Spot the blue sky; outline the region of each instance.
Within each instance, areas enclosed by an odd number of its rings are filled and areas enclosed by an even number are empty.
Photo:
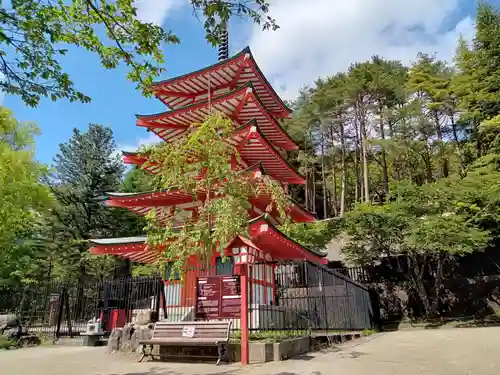
[[[398,0],[377,0],[375,8],[364,0],[352,0],[348,3],[338,0],[274,0],[271,12],[282,28],[277,32],[264,32],[247,24],[233,23],[230,30],[231,48],[234,53],[249,44],[261,68],[287,100],[293,98],[300,87],[310,83],[320,75],[327,75],[346,69],[351,62],[367,59],[375,53],[388,58],[396,58],[410,63],[418,51],[435,53],[441,58],[451,60],[456,38],[460,33],[470,37],[473,31],[472,18],[476,2],[469,0],[415,0],[409,2]],[[37,140],[37,158],[44,163],[50,163],[57,152],[59,144],[68,140],[74,127],[85,129],[90,122],[112,127],[118,148],[134,149],[140,142],[154,139],[143,129],[135,126],[135,113],[148,114],[165,110],[165,106],[155,98],[144,98],[125,77],[126,69],[104,70],[96,57],[82,50],[73,49],[62,63],[78,88],[92,98],[92,103],[84,104],[43,100],[37,108],[27,108],[18,97],[5,96],[3,105],[12,109],[18,120],[36,122],[43,133]],[[162,78],[180,75],[216,62],[218,51],[205,42],[202,24],[192,16],[190,8],[181,4],[188,0],[140,0],[138,4],[144,19],[165,25],[180,37],[181,45],[165,47],[166,71]],[[492,1],[500,5],[500,0]]]

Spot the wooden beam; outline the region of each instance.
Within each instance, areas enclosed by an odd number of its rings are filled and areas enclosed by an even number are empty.
[[[200,94],[197,92],[191,93],[193,92],[188,93],[171,91],[167,90],[156,90],[154,91],[155,95],[162,95],[176,97],[180,97],[189,99],[193,99]]]

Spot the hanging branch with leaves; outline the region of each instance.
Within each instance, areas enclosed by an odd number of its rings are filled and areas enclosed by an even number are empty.
[[[219,113],[210,114],[203,123],[193,123],[185,136],[171,143],[163,143],[142,149],[140,153],[149,159],[144,168],[153,164],[160,169],[155,178],[156,189],[164,191],[181,191],[191,195],[194,203],[188,212],[185,207],[154,208],[146,217],[147,223],[148,246],[161,252],[160,262],[173,261],[173,271],[182,274],[190,256],[199,257],[205,264],[214,252],[223,252],[224,248],[238,235],[248,235],[247,230],[252,205],[250,201],[252,197],[265,194],[270,197],[270,202],[266,208],[267,213],[276,210],[285,222],[290,201],[281,185],[268,176],[255,179],[253,174],[232,167],[231,159],[237,166],[243,163],[236,148],[227,141],[234,129],[230,119]]]

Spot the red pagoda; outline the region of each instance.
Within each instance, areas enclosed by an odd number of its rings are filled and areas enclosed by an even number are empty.
[[[153,87],[155,96],[169,107],[170,111],[149,115],[137,115],[136,126],[145,127],[166,142],[172,142],[184,135],[191,124],[205,119],[210,109],[224,113],[234,122],[234,131],[228,141],[235,146],[241,156],[241,162],[231,161],[232,169],[252,172],[256,181],[264,174],[283,184],[285,190],[289,184],[304,184],[305,180],[283,157],[285,150],[297,150],[297,146],[279,124],[280,119],[289,118],[291,111],[282,101],[259,69],[248,47],[239,53],[215,64],[185,75],[155,83]],[[254,295],[252,303],[263,305],[273,305],[276,301],[275,274],[277,261],[307,261],[318,264],[327,264],[323,254],[306,248],[289,238],[278,229],[280,222],[276,213],[264,214],[271,197],[264,194],[252,198],[248,237],[238,236],[226,249],[224,254],[213,254],[211,262],[218,276],[232,276],[240,264],[248,265],[248,283]],[[146,214],[153,208],[160,210],[181,209],[188,215],[196,215],[196,207],[202,203],[191,195],[177,190],[158,192],[132,193],[107,193],[108,206],[126,208],[140,215]],[[166,281],[166,304],[170,319],[184,320],[195,308],[197,279],[204,275],[198,266],[199,259],[189,259],[189,267],[182,281]],[[153,263],[158,253],[147,246],[146,237],[92,240],[91,253],[116,255],[136,262]],[[315,216],[294,202],[288,212],[293,222],[311,222],[315,220]],[[140,166],[146,163],[146,158],[136,153],[124,152],[124,163]],[[159,170],[153,165],[147,165],[146,170],[154,175]],[[230,258],[222,263],[222,255]]]

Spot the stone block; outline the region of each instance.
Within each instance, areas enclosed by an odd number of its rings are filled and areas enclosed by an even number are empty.
[[[109,353],[113,353],[119,350],[120,348],[121,341],[122,335],[122,328],[114,328],[111,333],[108,340],[107,351]]]
[[[307,353],[311,348],[309,336],[300,338],[288,339],[278,343],[269,343],[249,342],[249,361],[252,363],[260,363],[264,362],[285,360],[301,354]],[[237,362],[241,361],[241,347],[240,343],[233,343],[228,346],[229,351],[228,356],[232,362]]]
[[[15,327],[19,325],[19,322],[15,314],[0,314],[0,327]]]
[[[137,325],[147,325],[147,324],[152,322],[152,318],[153,312],[152,310],[138,310],[133,319],[133,323]]]

